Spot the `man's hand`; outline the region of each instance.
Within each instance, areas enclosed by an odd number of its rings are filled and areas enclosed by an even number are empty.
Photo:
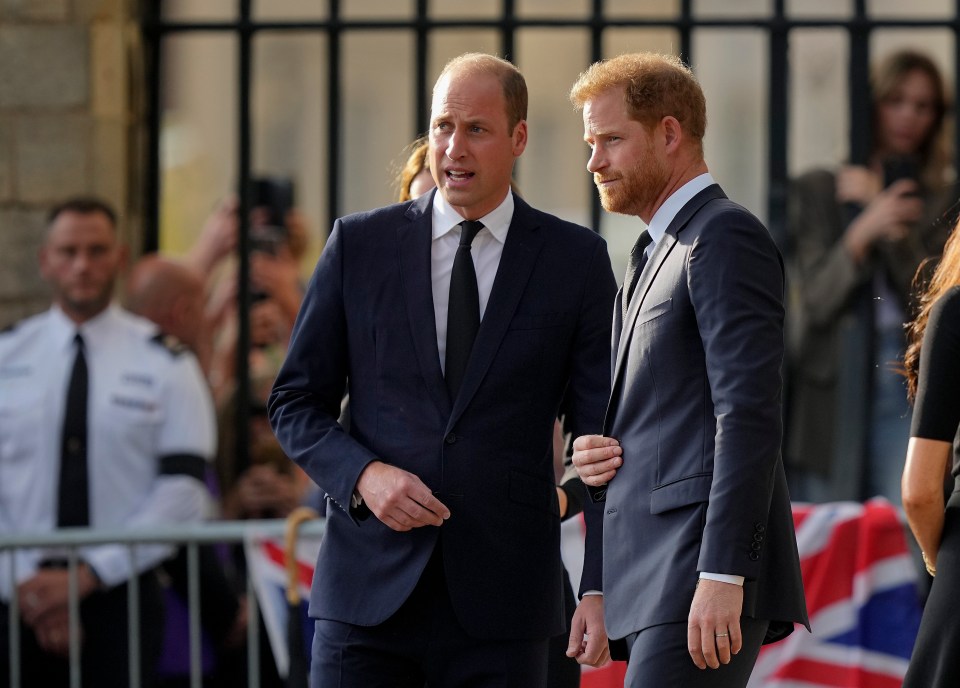
[[[36,574],[18,587],[18,592],[23,619],[28,625],[35,628],[49,615],[64,612],[68,609],[69,593],[68,581],[69,571],[65,569],[40,569]],[[77,576],[79,599],[83,599],[99,587],[99,582],[88,565],[80,564],[77,568]]]
[[[694,663],[701,669],[709,667],[715,669],[730,662],[731,656],[739,653],[742,646],[742,637],[740,624],[743,602],[743,588],[739,585],[706,579],[700,579],[692,604],[688,620],[688,650]]]
[[[617,440],[607,437],[596,435],[579,436],[573,443],[574,450],[572,461],[582,481],[589,486],[597,487],[607,484],[615,475],[617,470],[622,464],[622,450]]]
[[[596,667],[602,666],[610,662],[610,653],[608,639],[603,622],[604,610],[603,595],[588,595],[583,597],[575,612],[572,621],[570,638],[566,655],[575,659],[578,663]]]
[[[393,530],[401,532],[424,526],[440,526],[450,515],[449,509],[433,495],[431,491],[416,475],[379,461],[374,461],[367,465],[357,481],[357,490],[366,505],[376,517]]]
[[[43,617],[33,628],[38,643],[46,652],[66,658],[69,654],[69,614],[66,608],[60,608]]]

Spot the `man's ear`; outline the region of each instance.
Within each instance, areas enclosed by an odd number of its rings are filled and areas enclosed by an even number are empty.
[[[519,157],[523,152],[527,143],[527,124],[526,120],[520,120],[515,127],[512,134],[513,144],[513,153],[514,157]]]
[[[661,121],[661,125],[664,134],[666,153],[675,153],[683,141],[683,133],[682,128],[678,120],[675,117],[667,115]]]

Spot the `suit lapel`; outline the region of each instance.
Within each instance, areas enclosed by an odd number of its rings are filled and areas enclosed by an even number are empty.
[[[619,398],[619,387],[622,382],[623,371],[633,333],[634,325],[649,288],[666,259],[676,245],[678,235],[702,207],[711,200],[726,197],[718,185],[713,184],[700,192],[681,208],[667,229],[662,239],[658,243],[639,280],[633,297],[630,302],[617,344],[617,353],[615,359],[610,398],[604,423],[604,432],[609,431],[616,409],[616,402]]]
[[[407,212],[407,218],[412,221],[397,228],[398,249],[400,265],[401,287],[407,312],[409,326],[421,374],[431,397],[444,417],[450,413],[451,404],[440,367],[432,286],[431,246],[432,240],[432,192],[414,201]]]
[[[493,361],[522,296],[541,249],[543,239],[536,213],[516,195],[514,212],[488,302],[457,399],[453,403],[453,410],[449,420],[449,428],[454,425],[472,399]]]

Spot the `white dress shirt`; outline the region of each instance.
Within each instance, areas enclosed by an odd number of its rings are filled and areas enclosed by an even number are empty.
[[[446,338],[450,281],[454,258],[459,244],[461,232],[459,224],[465,220],[446,202],[441,193],[435,192],[432,213],[433,231],[431,247],[431,275],[438,348],[441,368],[445,373]],[[473,239],[471,251],[478,283],[480,317],[482,321],[496,275],[514,210],[514,197],[510,190],[499,206],[479,220],[484,226]]]

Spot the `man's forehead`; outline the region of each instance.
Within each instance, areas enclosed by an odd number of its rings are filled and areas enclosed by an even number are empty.
[[[47,241],[74,241],[83,238],[112,243],[116,237],[115,229],[107,216],[99,212],[84,213],[73,211],[64,211],[49,226],[47,232]]]

